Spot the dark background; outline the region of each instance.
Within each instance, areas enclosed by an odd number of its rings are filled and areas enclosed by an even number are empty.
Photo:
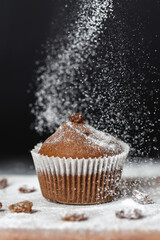
[[[50,33],[52,22],[52,34],[58,31],[65,15],[64,5],[70,1],[58,0],[0,0],[0,77],[1,81],[0,88],[0,137],[1,141],[0,146],[0,161],[7,161],[8,157],[16,160],[15,156],[26,156],[31,163],[30,153],[29,152],[36,143],[44,139],[44,136],[39,136],[31,127],[34,120],[33,114],[31,116],[29,105],[34,102],[34,93],[36,77],[36,69],[37,71],[36,61],[43,61],[45,54],[43,51],[43,47]],[[154,0],[141,0],[121,1],[126,9],[125,1],[126,1],[130,19],[135,22],[140,20],[145,30],[144,35],[150,58],[150,64],[156,68],[156,75],[152,74],[149,82],[148,83],[148,89],[152,88],[157,90],[156,100],[159,95],[160,61],[160,1]],[[153,102],[148,102],[149,109],[152,109]],[[138,16],[137,14],[134,20],[135,12],[138,12]],[[74,0],[69,3],[73,4]],[[154,128],[158,128],[157,124]]]

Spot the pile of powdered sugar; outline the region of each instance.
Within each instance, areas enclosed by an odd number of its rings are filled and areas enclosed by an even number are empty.
[[[9,229],[7,228],[34,229],[42,229],[63,230],[67,229],[72,231],[77,230],[92,230],[96,231],[119,230],[160,230],[160,186],[147,188],[146,191],[150,194],[155,204],[142,205],[135,202],[130,198],[123,198],[113,202],[99,205],[84,206],[76,205],[67,205],[50,202],[43,198],[41,194],[37,178],[35,175],[26,176],[24,175],[5,175],[7,178],[9,183],[8,187],[3,190],[0,190],[0,200],[4,206],[0,211],[0,228]],[[10,213],[8,209],[8,205],[24,200],[28,200],[33,202],[33,210],[35,210],[32,214],[18,213]],[[135,220],[120,219],[115,216],[115,212],[124,209],[132,209],[134,208],[141,210],[145,218]],[[88,220],[81,222],[64,222],[61,218],[67,214],[72,214],[75,213],[84,213],[88,218]],[[25,194],[18,192],[18,188],[24,185],[36,188],[36,192]],[[143,172],[143,176],[146,176],[150,168],[153,174],[157,175],[157,168],[160,169],[160,165],[153,166],[145,167],[146,171]],[[136,171],[136,165],[134,169],[129,168],[129,176]],[[128,171],[126,166],[124,177]],[[138,178],[140,175],[138,172]]]

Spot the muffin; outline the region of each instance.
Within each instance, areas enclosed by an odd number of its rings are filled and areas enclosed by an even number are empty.
[[[112,201],[119,194],[118,187],[121,176],[123,165],[129,151],[129,146],[123,142],[106,133],[97,130],[84,122],[84,117],[80,114],[69,115],[70,121],[65,122],[59,127],[55,133],[45,140],[43,144],[39,144],[31,151],[43,196],[47,199],[56,202],[70,204],[97,204]]]

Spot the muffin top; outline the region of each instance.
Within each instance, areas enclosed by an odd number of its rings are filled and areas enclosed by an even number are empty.
[[[114,137],[106,133],[97,130],[84,122],[84,117],[78,113],[73,115],[69,115],[70,121],[65,122],[58,128],[56,132],[43,142],[41,149],[39,150],[39,154],[46,155],[49,157],[54,156],[54,157],[80,159],[85,158],[85,159],[92,158],[106,157],[116,155],[122,153],[122,147]]]

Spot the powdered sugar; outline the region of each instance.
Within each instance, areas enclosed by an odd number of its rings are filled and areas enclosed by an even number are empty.
[[[69,93],[72,89],[72,85],[74,87],[76,74],[80,71],[81,66],[85,63],[87,59],[95,54],[95,48],[98,44],[98,37],[101,32],[101,25],[105,19],[107,19],[109,14],[111,14],[112,10],[112,0],[108,0],[102,1],[98,0],[86,1],[81,1],[77,4],[78,12],[72,24],[69,25],[66,31],[66,36],[58,37],[50,48],[50,53],[46,60],[46,69],[42,76],[40,77],[39,82],[38,90],[36,93],[37,102],[33,111],[35,112],[37,120],[38,126],[36,127],[39,132],[43,132],[45,127],[52,129],[57,125],[64,121],[64,117],[72,111],[76,109],[79,104],[77,101],[73,102],[74,97],[70,100],[71,94],[66,93],[69,89]],[[58,41],[59,49],[55,49],[55,46]],[[56,55],[56,58],[52,57]],[[73,16],[68,16],[71,18]]]
[[[117,230],[160,230],[160,187],[150,187],[145,191],[149,192],[155,203],[151,205],[142,205],[135,202],[129,198],[121,199],[117,201],[105,204],[100,205],[84,206],[77,206],[58,204],[49,202],[42,197],[39,187],[38,181],[36,175],[30,176],[5,175],[4,177],[7,177],[9,184],[7,188],[3,190],[0,190],[0,200],[2,201],[3,207],[0,211],[0,228],[8,228],[35,229],[50,229],[63,230],[67,229],[72,231],[77,230],[92,230],[96,231]],[[35,212],[31,214],[17,213],[10,213],[8,209],[7,209],[10,204],[25,200],[33,201],[33,209]],[[115,217],[115,212],[122,209],[131,209],[136,208],[141,210],[145,217],[141,219],[136,220],[119,219]],[[60,218],[67,214],[72,214],[74,213],[85,214],[88,218],[88,220],[81,222],[64,222]],[[19,193],[18,188],[23,185],[26,185],[30,188],[35,187],[37,191],[32,193],[26,194]],[[157,166],[151,168],[156,170]],[[126,170],[127,173],[127,167]]]
[[[74,9],[65,20],[60,29],[58,36],[53,41],[53,35],[46,45],[46,60],[44,66],[38,70],[37,79],[37,89],[35,94],[36,100],[32,110],[36,118],[36,130],[40,133],[48,132],[50,134],[65,120],[68,114],[78,112],[83,113],[89,121],[91,125],[99,129],[103,129],[131,144],[132,148],[130,153],[135,153],[139,156],[158,153],[158,134],[159,124],[158,113],[159,109],[157,100],[159,96],[154,84],[150,86],[152,89],[148,88],[148,76],[147,72],[150,71],[150,59],[148,55],[149,46],[146,51],[144,47],[145,40],[143,32],[149,29],[143,29],[140,15],[138,15],[139,9],[138,2],[125,4],[121,1],[103,0],[78,0]],[[155,81],[155,75],[149,78]],[[135,7],[133,11],[130,11],[130,7]],[[153,119],[150,118],[151,111]],[[148,106],[152,106],[152,112],[150,107]]]
[[[74,126],[71,122],[67,122],[67,124],[73,131],[77,132],[78,135],[83,135],[85,137],[89,144],[93,146],[96,145],[105,149],[111,150],[111,151],[116,153],[117,152],[121,150],[122,151],[120,148],[121,148],[117,140],[112,136],[101,131],[99,131],[87,124],[84,124],[84,127],[89,130],[90,134],[88,135],[84,134],[84,132],[79,130],[79,129]]]
[[[142,161],[145,159],[141,159],[141,161],[144,163],[138,164],[133,164],[133,159],[131,163],[127,165],[127,168],[124,168],[123,172],[123,176],[136,178],[141,177],[155,177],[160,176],[160,165],[158,163],[154,163],[154,165],[151,161],[149,164],[149,161],[146,157],[146,161]]]

